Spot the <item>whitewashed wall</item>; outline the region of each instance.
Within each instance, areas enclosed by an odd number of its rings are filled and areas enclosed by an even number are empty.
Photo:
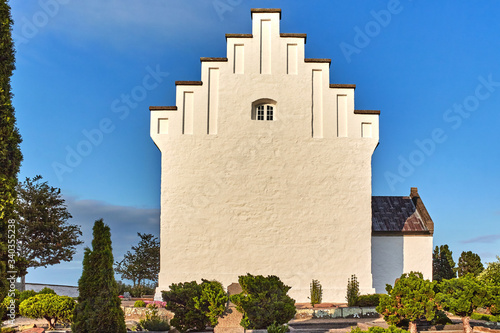
[[[378,114],[354,114],[354,87],[330,86],[329,63],[322,61],[304,62],[304,38],[279,35],[279,13],[261,13],[253,12],[252,36],[228,36],[227,41],[227,61],[214,59],[202,61],[201,84],[177,84],[177,110],[156,108],[151,111],[151,136],[162,153],[161,198],[161,269],[156,297],[172,283],[204,279],[215,279],[227,286],[246,273],[278,276],[293,289],[289,292],[298,302],[308,302],[310,280],[317,279],[323,284],[324,301],[344,301],[347,282],[352,273],[357,275],[363,293],[373,292],[371,269],[371,157],[378,142]],[[262,98],[276,101],[275,121],[251,120],[252,104]]]
[[[421,272],[425,279],[432,279],[432,262],[433,240],[432,236],[376,236],[372,237],[372,263],[373,285],[376,293],[386,293],[385,288],[387,283],[394,286],[395,280],[400,277],[402,273],[408,273],[412,271]]]

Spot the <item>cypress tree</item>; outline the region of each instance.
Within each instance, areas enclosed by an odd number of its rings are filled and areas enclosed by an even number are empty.
[[[459,258],[458,267],[458,277],[463,277],[470,273],[475,277],[479,276],[483,272],[484,268],[479,255],[474,253],[470,251],[465,252],[464,250]]]
[[[433,253],[433,281],[440,281],[446,279],[456,278],[456,274],[455,263],[452,257],[452,252],[446,244],[439,247],[437,245]]]
[[[95,332],[108,333],[126,332],[125,320],[123,311],[120,306],[121,301],[118,295],[118,286],[114,277],[113,262],[110,228],[101,219],[94,222],[93,233],[92,249],[86,248],[84,253],[82,277],[79,280],[79,292],[78,303],[75,309],[72,331],[79,333],[91,333]]]
[[[6,279],[7,270],[16,270],[14,265],[7,267],[8,261],[8,253],[7,240],[8,234],[7,229],[8,221],[15,218],[14,207],[16,195],[15,188],[17,184],[17,175],[19,171],[22,155],[20,149],[21,138],[16,125],[15,113],[12,103],[12,96],[10,79],[15,68],[14,46],[11,33],[13,21],[11,20],[10,7],[7,0],[0,0],[0,110],[0,260],[0,300],[3,300],[6,295],[9,288]]]

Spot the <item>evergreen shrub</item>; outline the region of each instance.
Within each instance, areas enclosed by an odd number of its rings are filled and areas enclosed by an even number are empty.
[[[357,279],[356,275],[353,274],[348,280],[346,296],[346,300],[348,304],[348,306],[352,306],[356,305],[357,300],[360,295],[359,292],[359,283]]]
[[[265,277],[260,275],[256,276],[249,274],[243,276],[239,276],[239,283],[242,288],[242,293],[231,296],[231,301],[237,306],[237,310],[243,314],[243,318],[239,324],[246,329],[265,329],[274,323],[281,325],[286,323],[294,318],[296,312],[295,301],[286,294],[292,288],[287,286],[276,276],[269,276]]]
[[[267,328],[267,332],[270,333],[285,333],[290,331],[288,325],[280,325],[275,322],[268,327]]]
[[[146,317],[147,318],[140,320],[139,324],[142,329],[149,331],[170,331],[170,326],[167,319],[162,317],[158,313],[158,307],[153,306],[152,310],[148,310],[146,313]]]
[[[375,326],[371,327],[367,330],[362,330],[358,327],[353,327],[349,333],[407,333],[409,332],[405,330],[392,325],[385,329],[381,327]]]
[[[172,284],[169,291],[163,291],[162,294],[163,299],[166,303],[166,308],[176,314],[171,321],[171,325],[181,332],[186,332],[193,329],[200,331],[204,330],[209,325],[216,326],[219,318],[223,315],[227,304],[228,298],[220,282],[203,280],[200,285],[196,281]]]
[[[142,300],[137,300],[136,302],[135,300],[134,307],[146,307],[146,303]]]
[[[29,318],[38,319],[42,318],[47,320],[49,324],[49,329],[54,329],[56,323],[60,322],[65,323],[70,323],[73,317],[73,313],[75,306],[75,302],[71,297],[52,294],[39,294],[25,300],[20,304],[19,309],[21,315]]]
[[[315,304],[321,304],[322,300],[322,295],[323,293],[321,283],[317,280],[313,279],[310,285],[310,295],[311,305],[314,307]]]
[[[78,283],[79,291],[78,303],[75,309],[74,320],[72,327],[72,333],[87,333],[91,332],[110,333],[125,333],[127,330],[125,324],[124,312],[120,306],[122,302],[118,296],[118,286],[114,277],[113,260],[110,229],[101,219],[94,222],[93,232],[92,249],[88,248],[85,249],[83,261],[83,271]]]
[[[44,288],[40,290],[37,294],[56,294],[56,292],[52,289],[48,287],[44,287]]]
[[[489,315],[487,314],[474,313],[471,315],[471,319],[476,320],[482,320],[492,322],[500,322],[500,316]]]
[[[355,305],[361,307],[363,307],[378,306],[380,297],[380,294],[370,294],[366,295],[361,295],[358,297]]]

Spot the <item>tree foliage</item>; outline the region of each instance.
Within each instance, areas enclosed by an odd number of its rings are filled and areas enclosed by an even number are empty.
[[[151,234],[144,234],[138,233],[138,235],[141,239],[137,246],[132,246],[132,251],[127,251],[122,261],[115,263],[115,271],[121,275],[122,279],[126,279],[132,281],[134,286],[140,285],[147,280],[157,283],[160,266],[160,244],[158,238]]]
[[[473,277],[472,273],[457,279],[443,280],[439,285],[439,292],[436,298],[438,302],[443,309],[456,315],[462,317],[462,321],[464,326],[464,332],[468,333],[472,332],[469,321],[472,314],[478,307],[487,307],[489,302],[491,301],[491,295],[489,295],[487,286]]]
[[[455,278],[456,274],[455,263],[452,257],[452,252],[446,244],[440,246],[436,246],[433,253],[433,281],[440,281],[444,279],[448,279]]]
[[[201,295],[194,298],[195,306],[196,309],[203,311],[208,319],[210,326],[215,327],[218,323],[218,319],[223,316],[226,308],[227,303],[229,299],[221,283],[217,281],[211,281],[203,280],[201,287]]]
[[[12,104],[11,79],[12,74],[15,68],[15,55],[14,44],[12,38],[12,28],[13,22],[11,16],[11,9],[7,0],[0,0],[0,167],[0,283],[0,302],[4,299],[7,294],[9,288],[7,280],[8,246],[8,221],[12,219],[16,219],[15,210],[15,206],[17,177],[22,159],[22,155],[20,149],[21,137],[16,126],[15,110]],[[4,316],[4,311],[1,310],[0,316]],[[16,267],[9,267],[11,271]]]
[[[292,288],[287,286],[276,276],[269,276],[265,277],[261,275],[254,276],[249,274],[243,276],[239,276],[238,282],[242,288],[242,293],[231,296],[231,301],[237,306],[237,310],[243,314],[243,318],[240,325],[247,329],[264,329],[275,323],[279,325],[285,324],[293,318],[296,312],[295,301],[286,294]]]
[[[71,297],[65,296],[61,296],[54,294],[39,294],[25,300],[19,305],[20,313],[23,316],[36,319],[42,318],[47,320],[49,324],[49,329],[54,329],[56,323],[60,322],[67,323],[71,322],[76,302]]]
[[[396,282],[394,287],[387,285],[386,289],[388,293],[387,295],[381,295],[379,304],[375,310],[383,315],[388,324],[401,326],[408,320],[410,332],[416,332],[416,321],[423,317],[430,321],[434,318],[437,308],[435,301],[435,283],[423,279],[422,273],[416,272],[412,272],[403,274]]]
[[[93,233],[92,249],[86,247],[84,255],[82,275],[78,282],[79,292],[78,303],[75,310],[74,322],[72,326],[72,331],[76,333],[90,333],[94,332],[111,333],[126,332],[126,328],[125,324],[123,311],[120,306],[121,302],[118,296],[118,286],[114,277],[113,260],[110,229],[101,219],[94,222]]]
[[[488,283],[494,285],[500,286],[500,256],[496,256],[497,260],[496,262],[487,263],[487,266],[485,270],[479,275],[479,279]]]
[[[458,277],[463,277],[470,273],[476,277],[484,270],[484,266],[481,262],[480,256],[470,251],[467,252],[463,251],[459,259],[458,266]]]
[[[82,234],[79,226],[66,223],[72,216],[67,210],[64,199],[62,198],[60,189],[49,186],[47,182],[43,182],[41,176],[36,176],[32,179],[28,178],[22,183],[18,184],[17,212],[19,217],[17,230],[18,232],[17,241],[20,249],[19,256],[24,259],[21,264],[20,271],[23,277],[28,267],[45,267],[65,261],[71,261],[76,251],[76,246],[83,243],[79,238]]]
[[[194,329],[198,331],[203,331],[209,325],[216,326],[220,317],[222,316],[225,310],[228,298],[221,284],[216,281],[203,280],[200,285],[195,281],[173,284],[168,288],[171,290],[162,292],[163,299],[166,303],[166,308],[176,314],[171,320],[171,324],[182,333]]]

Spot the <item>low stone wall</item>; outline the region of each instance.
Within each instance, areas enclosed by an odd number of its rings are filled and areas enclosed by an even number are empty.
[[[338,307],[336,308],[327,308],[309,309],[311,308],[303,309],[297,309],[297,312],[294,319],[320,318],[326,318],[330,319],[337,318],[378,318],[379,314],[375,311],[375,307]]]
[[[77,286],[57,285],[49,284],[29,283],[25,283],[25,290],[35,290],[33,291],[38,292],[41,290],[46,287],[53,289],[56,293],[57,295],[73,297],[78,297],[79,293],[78,288]]]
[[[146,307],[130,307],[126,306],[126,307],[122,306],[125,315],[125,319],[129,319],[144,318],[147,312],[151,310]],[[173,318],[174,315],[173,312],[169,311],[164,308],[159,308],[158,311],[158,315],[165,317],[169,320]]]

